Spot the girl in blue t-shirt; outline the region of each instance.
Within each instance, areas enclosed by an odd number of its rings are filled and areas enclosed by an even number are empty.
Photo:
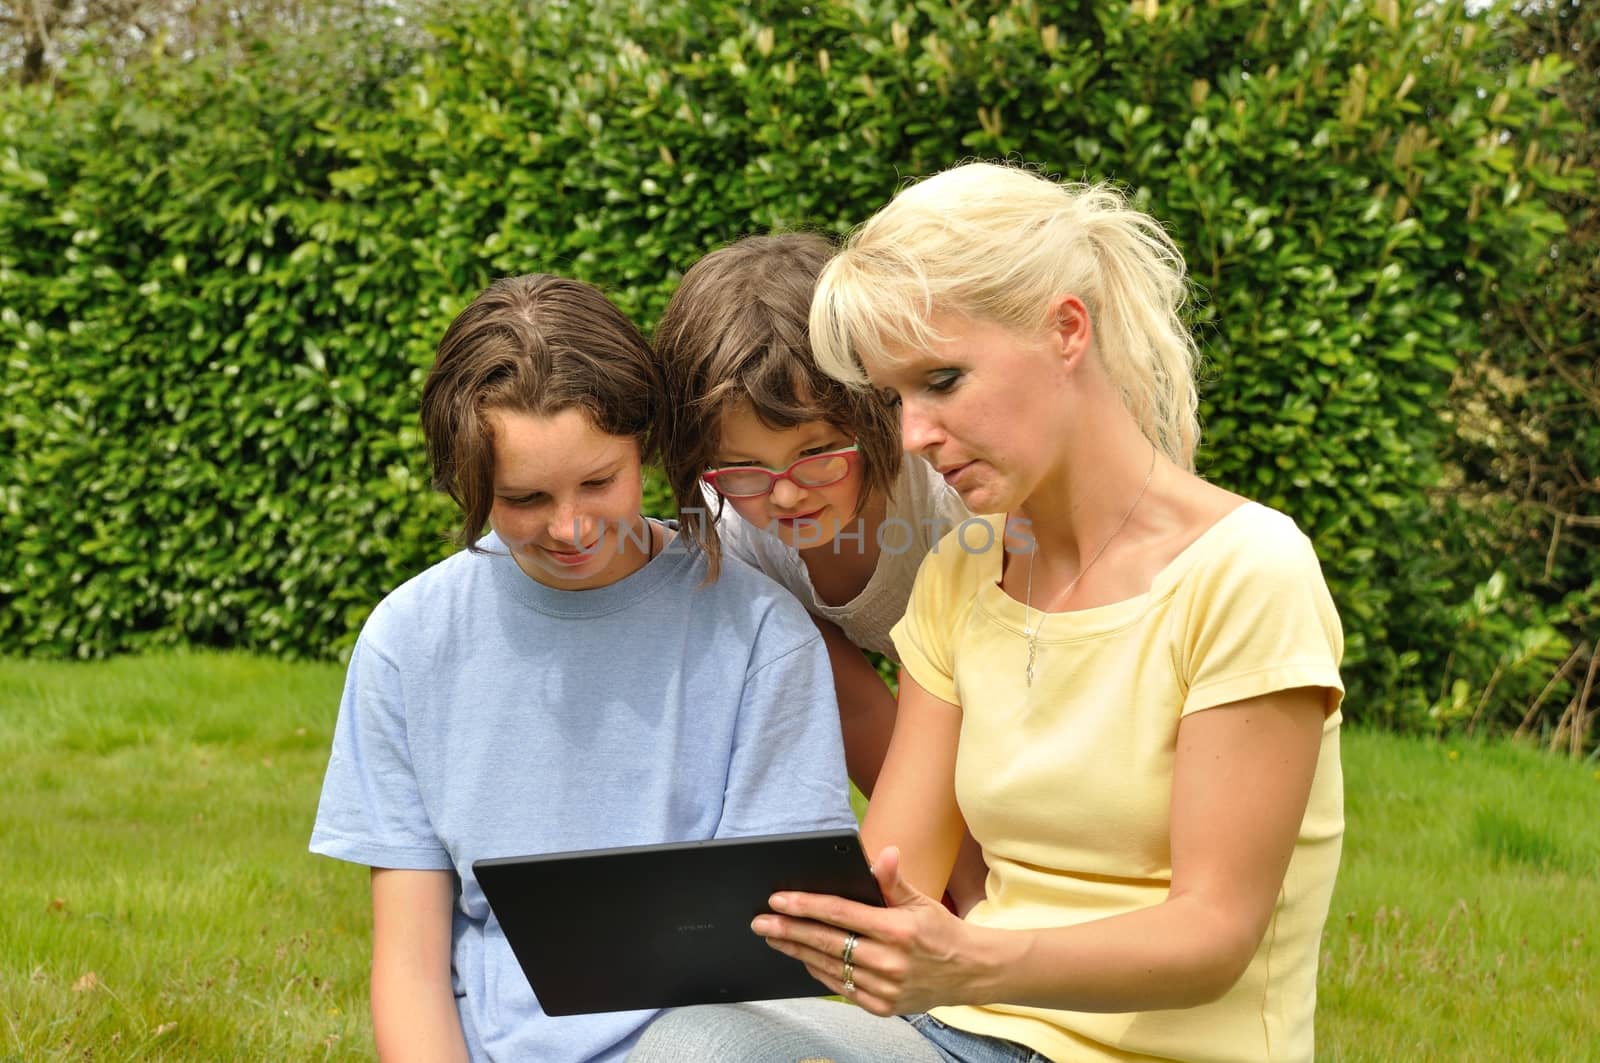
[[[621,1059],[653,1013],[648,1011],[551,1018],[541,1009],[472,873],[474,860],[515,855],[853,826],[826,650],[800,607],[743,564],[728,565],[713,583],[701,553],[677,548],[674,527],[641,516],[641,462],[654,455],[665,398],[657,360],[637,329],[595,288],[549,275],[497,280],[449,325],[424,388],[421,413],[434,484],[459,503],[461,551],[396,588],[372,612],[353,651],[311,849],[370,867],[373,905],[372,1015],[379,1053],[386,1060],[532,1059],[576,1063]]]

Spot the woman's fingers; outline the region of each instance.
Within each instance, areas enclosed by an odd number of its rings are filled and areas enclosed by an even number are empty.
[[[772,932],[765,937],[771,947],[803,963],[811,974],[831,992],[848,998],[877,1014],[892,1014],[903,991],[903,979],[906,968],[905,957],[888,944],[860,934],[851,952],[848,987],[845,978],[844,944],[848,935],[837,927],[779,917],[761,917],[771,921]]]
[[[896,988],[882,981],[874,972],[857,967],[851,973],[851,982],[847,985],[843,979],[840,960],[826,966],[808,966],[808,973],[831,993],[846,998],[873,1014],[888,1015],[895,1013],[892,1001]]]
[[[776,912],[801,918],[809,919],[865,934],[878,924],[884,912],[931,902],[900,876],[900,855],[897,847],[889,846],[881,851],[872,869],[887,907],[867,905],[832,895],[785,891],[772,894],[768,902]]]
[[[830,924],[843,930],[865,934],[880,921],[886,909],[849,900],[834,895],[782,891],[771,895],[769,903],[775,913]]]
[[[881,850],[871,868],[886,904],[891,907],[900,907],[914,904],[926,898],[900,876],[900,854],[897,846],[889,846]]]
[[[894,1014],[907,989],[921,925],[955,917],[918,892],[899,875],[899,850],[889,846],[881,852],[873,867],[888,908],[860,904],[834,896],[783,891],[770,897],[773,912],[757,916],[751,927],[775,949],[802,962],[816,980],[833,993],[847,997],[875,1014]]]
[[[838,927],[807,920],[762,915],[755,922],[752,927],[777,948],[811,966],[825,969],[831,966],[835,973],[841,972],[845,957],[845,947],[853,934]],[[875,943],[865,934],[855,932],[855,939],[849,950],[850,962],[857,967],[871,961],[866,958]]]

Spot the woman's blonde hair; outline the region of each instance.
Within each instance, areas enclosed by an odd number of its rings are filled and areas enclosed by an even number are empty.
[[[1107,184],[1059,183],[1016,165],[973,163],[956,167],[907,187],[851,235],[822,273],[810,311],[810,337],[817,365],[840,380],[864,383],[863,363],[892,359],[891,350],[919,350],[943,338],[931,324],[935,314],[951,314],[1001,325],[1026,336],[1038,335],[1048,324],[1054,298],[1074,292],[1090,312],[1098,355],[1131,416],[1169,459],[1191,470],[1199,433],[1194,369],[1198,350],[1179,313],[1189,291],[1184,257],[1157,220],[1130,206],[1124,194]]]

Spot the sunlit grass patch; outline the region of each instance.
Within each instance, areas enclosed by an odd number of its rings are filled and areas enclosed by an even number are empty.
[[[9,792],[0,812],[6,854],[0,868],[0,1060],[149,1059],[366,1059],[372,1054],[364,993],[368,952],[366,877],[362,870],[313,857],[305,851],[337,705],[341,669],[222,655],[184,655],[83,665],[0,661],[0,764]]]
[[[1446,744],[1357,732],[1346,736],[1347,835],[1344,855],[1325,937],[1318,1012],[1319,1061],[1600,1059],[1600,961],[1595,948],[1600,922],[1600,785],[1586,766],[1502,743]]]
[[[1566,867],[1568,858],[1565,846],[1552,834],[1532,826],[1514,815],[1495,810],[1479,808],[1474,814],[1472,821],[1472,841],[1496,863],[1518,863],[1537,868]]]

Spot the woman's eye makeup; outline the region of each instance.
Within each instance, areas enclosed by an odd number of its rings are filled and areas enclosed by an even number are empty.
[[[958,383],[962,375],[961,370],[951,369],[943,369],[927,374],[926,385],[929,390],[936,393],[948,392]]]

